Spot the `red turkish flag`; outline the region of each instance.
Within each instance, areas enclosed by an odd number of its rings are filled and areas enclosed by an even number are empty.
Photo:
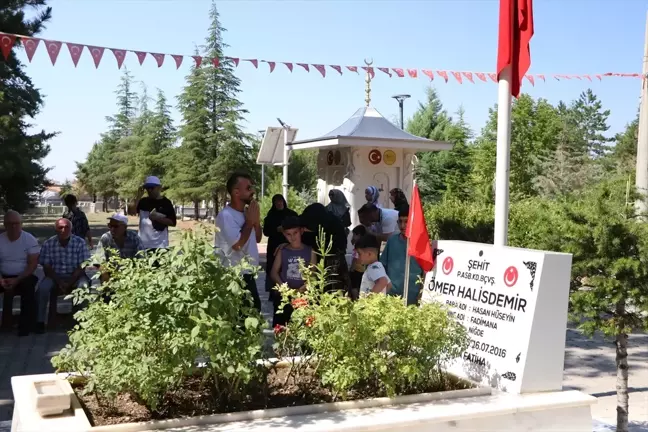
[[[16,36],[8,34],[0,34],[0,48],[5,59],[8,60],[11,51],[16,40]]]
[[[310,71],[309,66],[308,64],[298,63],[296,64],[302,67],[308,72]]]
[[[176,64],[176,68],[179,69],[183,61],[184,56],[180,55],[172,55],[172,57],[174,60]]]
[[[421,268],[426,272],[432,270],[434,265],[434,261],[430,239],[426,224],[419,193],[418,186],[414,183],[411,200],[407,227],[406,230],[406,236],[409,240],[408,255],[416,259]]]
[[[358,73],[358,69],[357,66],[346,66],[347,69],[352,72]]]
[[[104,52],[105,47],[91,46],[87,46],[88,49],[93,59],[96,68],[98,68]]]
[[[324,78],[326,75],[326,70],[324,65],[320,64],[313,64],[312,66],[321,73],[321,74]]]
[[[341,75],[343,74],[342,71],[341,66],[337,65],[329,65],[330,67],[336,71]]]
[[[212,63],[215,68],[218,68],[220,64],[220,62],[219,58],[215,57],[217,58],[212,58]]]
[[[237,67],[238,67],[240,59],[238,58],[227,58],[231,60],[232,60],[236,68]]]
[[[445,81],[447,84],[448,80],[448,76],[447,71],[441,71],[437,70],[437,74],[442,77]]]
[[[118,65],[118,69],[122,69],[121,68],[125,59],[126,51],[127,50],[119,49],[111,49],[116,59]]]
[[[258,68],[258,60],[256,59],[244,59],[244,60],[249,62],[253,64],[252,65],[256,68]]]
[[[526,77],[531,84],[533,87],[535,83],[535,80],[533,76],[534,75],[526,75]]]
[[[375,78],[375,74],[374,69],[373,67],[362,67],[362,69],[366,71],[370,76],[372,79]]]
[[[31,62],[34,54],[40,42],[40,39],[22,37],[21,40],[29,61]]]
[[[60,50],[62,46],[62,42],[58,41],[51,41],[45,40],[44,43],[53,65],[55,65],[55,63],[59,54]]]
[[[192,56],[195,62],[195,67],[198,68],[201,66],[202,62],[202,57],[200,56]]]
[[[290,72],[293,72],[293,64],[289,62],[283,62],[284,65],[288,68]]]
[[[486,75],[485,73],[481,72],[476,72],[475,74],[478,78],[484,82],[487,82]]]
[[[522,80],[529,68],[531,63],[529,44],[534,32],[532,0],[500,0],[498,51],[497,66],[497,76],[499,81],[501,72],[507,67],[511,67],[511,94],[515,97],[519,97]]]
[[[392,75],[390,71],[389,68],[382,67],[378,67],[377,69],[382,72],[386,74],[387,74],[391,79]]]
[[[462,84],[462,77],[460,72],[452,71],[451,72],[452,74],[458,82],[458,83]]]
[[[83,51],[84,45],[76,44],[71,43],[67,42],[68,49],[70,53],[73,63],[76,67]]]
[[[432,70],[428,70],[424,69],[422,70],[423,74],[424,74],[430,78],[430,80],[434,80],[434,72]],[[446,82],[447,80],[447,75],[446,77]],[[437,72],[438,74],[438,71]]]
[[[392,68],[392,71],[397,74],[398,77],[403,78],[405,76],[404,71],[402,68]]]
[[[418,70],[416,69],[407,69],[408,75],[412,78],[417,78],[418,74]]]
[[[265,61],[269,66],[269,70],[271,74],[274,70],[276,65],[276,62],[272,61]]]
[[[497,74],[493,73],[488,73],[488,76],[493,82],[497,82]]]
[[[471,83],[474,83],[473,76],[474,75],[470,72],[462,72],[463,76],[467,78]]]

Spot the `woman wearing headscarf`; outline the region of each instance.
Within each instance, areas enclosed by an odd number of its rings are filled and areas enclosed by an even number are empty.
[[[339,219],[346,231],[347,237],[349,232],[348,227],[352,225],[350,214],[350,206],[343,192],[337,189],[331,189],[329,192],[330,203],[326,206],[326,210],[335,217]]]
[[[265,217],[263,225],[263,233],[268,239],[266,258],[266,281],[265,285],[266,291],[273,292],[271,290],[274,285],[269,275],[273,265],[275,256],[275,252],[278,246],[286,242],[281,226],[284,219],[290,216],[298,216],[296,212],[288,208],[285,198],[281,194],[277,194],[272,197],[272,206]]]
[[[379,203],[378,202],[380,195],[379,189],[374,186],[370,186],[366,188],[365,193],[365,197],[367,201],[367,203],[370,203],[380,207]]]
[[[325,250],[321,251],[319,247],[318,240],[320,229],[324,231],[326,245],[320,245],[325,248],[330,242],[331,248],[325,260],[326,267],[332,272],[329,289],[346,291],[350,286],[349,272],[346,260],[347,237],[345,228],[339,219],[327,211],[325,207],[319,203],[315,203],[306,207],[300,217],[303,225],[306,230],[302,237],[303,243],[313,248],[318,254],[318,260],[321,259],[321,255]]]
[[[409,208],[408,201],[403,191],[399,188],[395,188],[390,191],[390,199],[394,205],[394,209],[400,212],[401,210]]]

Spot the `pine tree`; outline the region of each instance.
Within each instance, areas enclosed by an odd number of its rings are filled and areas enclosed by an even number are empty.
[[[0,56],[0,208],[5,209],[12,208],[22,212],[28,207],[31,194],[42,191],[47,182],[46,177],[48,169],[43,166],[42,161],[50,149],[47,141],[57,134],[43,131],[33,134],[29,132],[29,118],[34,118],[39,112],[43,104],[41,95],[23,69],[22,63],[17,59],[14,48],[6,60]],[[46,0],[11,0],[0,5],[0,28],[3,32],[33,36],[37,36],[51,17],[51,7],[45,7]],[[33,10],[29,13],[33,18],[26,18],[26,11],[28,7]]]
[[[216,5],[212,4],[210,15],[212,21],[203,51],[204,57],[200,67],[193,67],[187,79],[188,82],[179,98],[179,106],[183,121],[179,133],[182,142],[179,152],[182,156],[177,159],[183,164],[190,164],[188,172],[179,165],[175,170],[174,193],[180,196],[190,197],[196,206],[199,199],[211,199],[217,209],[224,194],[227,177],[234,171],[256,169],[252,147],[247,144],[248,137],[242,130],[239,124],[247,111],[242,108],[242,103],[236,98],[240,90],[240,79],[235,75],[233,60],[224,56],[224,51],[227,47],[223,39],[224,28],[220,24],[219,15]]]
[[[442,104],[435,90],[431,87],[426,90],[426,103],[419,103],[419,108],[407,123],[407,131],[414,135],[433,140],[444,141],[448,138],[448,132],[452,125],[452,120],[444,109]],[[436,152],[425,152],[419,155],[419,161],[416,174],[417,181],[421,194],[425,200],[437,201],[441,199],[445,190],[445,173],[441,154]]]
[[[590,88],[588,90],[582,93],[572,106],[576,121],[579,126],[583,140],[591,157],[597,159],[603,156],[609,151],[608,144],[611,140],[603,134],[609,130],[607,122],[610,112],[609,110],[603,110],[602,104]]]

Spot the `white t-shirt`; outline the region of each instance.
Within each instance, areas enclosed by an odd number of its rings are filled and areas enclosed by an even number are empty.
[[[380,215],[379,228],[381,234],[386,233],[391,233],[395,234],[400,232],[398,226],[398,222],[399,212],[393,209],[380,208]]]
[[[360,288],[360,292],[367,294],[371,293],[374,286],[377,280],[383,277],[387,278],[390,283],[391,281],[387,275],[384,267],[381,262],[378,261],[368,266],[363,274]],[[386,288],[381,292],[386,295]]]
[[[15,241],[11,242],[5,233],[0,234],[0,273],[7,275],[16,276],[23,272],[27,266],[27,259],[29,255],[34,255],[40,253],[40,246],[34,236],[26,232],[22,231],[20,237]]]
[[[224,264],[234,266],[238,265],[243,257],[247,257],[249,263],[256,266],[259,262],[259,256],[255,231],[252,231],[245,245],[238,251],[233,250],[231,247],[239,241],[243,227],[245,223],[245,214],[234,209],[228,205],[217,215],[215,222],[219,231],[215,235],[215,244],[216,251],[221,257]]]

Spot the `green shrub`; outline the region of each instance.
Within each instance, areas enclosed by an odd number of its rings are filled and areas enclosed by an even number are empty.
[[[197,356],[204,356],[207,360],[205,371],[215,398],[233,400],[243,397],[243,387],[256,376],[256,360],[261,359],[262,331],[266,321],[250,305],[250,297],[239,274],[242,268],[223,267],[204,233],[186,231],[179,246],[146,258],[133,260],[112,259],[101,268],[111,273],[111,279],[100,288],[104,292],[111,292],[111,303],[104,303],[100,295],[77,290],[73,293],[76,302],[87,301],[88,306],[75,315],[78,323],[70,334],[70,343],[51,361],[58,370],[80,373],[89,379],[85,390],[110,399],[120,393],[131,393],[154,410],[165,393],[179,385],[193,370]],[[155,259],[159,261],[159,267],[154,266]]]
[[[326,292],[326,279],[331,272],[320,263],[314,270],[303,269],[307,280],[307,292],[299,293],[284,286],[278,288],[286,302],[290,301],[295,308],[291,321],[286,328],[274,328],[278,338],[275,346],[280,357],[300,355],[304,361],[293,365],[291,372],[293,376],[304,375],[313,367],[322,384],[342,399],[351,391],[360,388],[370,388],[389,396],[426,390],[431,388],[433,383],[442,384],[441,367],[447,362],[459,356],[467,346],[466,329],[449,316],[446,309],[437,303],[425,305],[419,308],[414,306],[406,307],[400,298],[381,295],[371,295],[352,302],[340,292]]]
[[[448,240],[458,240],[485,243],[493,243],[494,235],[494,208],[491,204],[476,203],[449,199],[440,203],[426,206],[424,211],[431,239]]]
[[[276,194],[282,194],[282,182],[281,177],[279,177],[269,184],[267,188],[264,196],[260,201],[261,218],[265,217],[272,206],[272,197]],[[301,214],[304,208],[310,203],[305,199],[304,195],[293,188],[289,187],[287,200],[289,208],[295,211],[299,214]]]

